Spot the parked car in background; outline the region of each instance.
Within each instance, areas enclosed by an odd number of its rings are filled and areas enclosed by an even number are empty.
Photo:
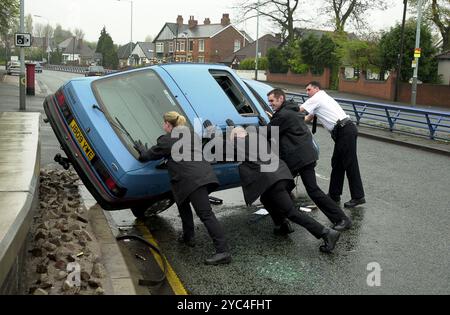
[[[6,70],[8,75],[10,75],[15,74],[20,75],[20,73],[21,63],[17,61],[11,61],[7,66]]]
[[[38,73],[42,73],[43,69],[42,65],[40,64],[42,63],[36,62],[35,65],[35,72]]]
[[[86,71],[85,76],[101,76],[105,74],[105,69],[101,66],[89,66],[88,70]]]

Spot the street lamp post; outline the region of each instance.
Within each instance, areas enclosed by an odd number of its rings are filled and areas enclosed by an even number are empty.
[[[417,86],[419,61],[419,57],[417,56],[416,55],[414,62],[414,69],[412,81],[411,98],[411,105],[414,106],[416,105],[417,90]],[[421,26],[422,8],[422,4],[423,0],[419,0],[418,3],[418,14],[417,23],[416,34],[415,49],[420,48],[420,30]]]
[[[50,40],[48,34],[48,29],[50,24],[48,19],[46,17],[39,15],[34,15],[32,16],[42,18],[46,20],[47,20],[46,38],[47,42],[46,53],[47,51],[47,63],[49,64],[50,59],[49,40]],[[44,45],[43,46],[44,48]]]
[[[256,40],[256,49],[255,66],[255,80],[259,79],[258,78],[258,67],[259,49],[259,44],[258,40],[259,36],[259,19],[260,13],[259,11],[260,1],[258,0],[258,6],[257,19],[257,23]]]
[[[20,67],[19,88],[19,110],[26,110],[26,105],[25,90],[26,86],[25,69],[25,52],[24,47],[20,47]],[[24,14],[25,10],[24,1],[26,0],[20,0],[20,32],[24,34]]]
[[[406,15],[407,5],[407,0],[403,0],[404,4],[401,31],[400,51],[398,56],[397,69],[397,75],[395,83],[395,90],[394,101],[398,101],[399,87],[399,83],[401,74],[402,60],[403,59],[404,33]]]
[[[116,1],[127,2],[131,4],[131,9],[130,26],[130,55],[128,59],[131,67],[131,58],[133,47],[132,45],[133,41],[133,5],[133,1],[131,0],[118,0]]]

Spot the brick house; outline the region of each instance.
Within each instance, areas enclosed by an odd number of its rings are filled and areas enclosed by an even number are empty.
[[[94,55],[95,51],[90,48],[84,43],[82,39],[78,39],[74,37],[70,37],[58,44],[58,48],[62,51],[62,64],[75,64],[84,66],[95,62]]]
[[[256,58],[256,40],[248,45],[233,53],[224,60],[224,63],[230,66],[234,69],[238,69],[240,62],[246,59],[251,58]],[[281,35],[274,36],[270,34],[267,34],[258,39],[258,44],[259,58],[267,56],[267,51],[271,48],[276,48],[280,46],[282,42]]]
[[[216,24],[212,24],[209,18],[205,18],[203,24],[199,24],[191,15],[188,24],[183,24],[183,17],[179,14],[175,23],[166,22],[154,40],[156,56],[159,62],[188,62],[211,63],[221,63],[230,55],[249,43],[250,39],[246,34],[241,32],[233,26],[230,22],[229,14],[223,14],[221,22]]]

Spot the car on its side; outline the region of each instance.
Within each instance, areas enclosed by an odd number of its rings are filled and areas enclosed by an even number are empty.
[[[107,210],[131,208],[136,217],[154,214],[166,209],[173,203],[168,173],[161,161],[151,161],[143,163],[138,160],[138,153],[134,147],[134,141],[140,140],[150,146],[155,144],[158,137],[164,133],[162,126],[162,115],[168,111],[178,111],[187,118],[188,123],[199,135],[203,135],[208,126],[213,125],[224,130],[230,125],[256,126],[266,124],[269,120],[266,109],[257,99],[251,90],[233,70],[223,65],[180,63],[160,65],[114,73],[107,76],[74,78],[67,82],[53,95],[49,95],[43,103],[45,112],[67,158],[59,156],[55,157],[65,168],[72,164],[85,185],[100,205]],[[226,163],[218,162],[212,164],[220,183],[219,190],[240,186],[237,163]]]
[[[105,73],[105,68],[104,70],[103,66],[89,66],[87,70],[86,71],[85,76],[103,76]]]

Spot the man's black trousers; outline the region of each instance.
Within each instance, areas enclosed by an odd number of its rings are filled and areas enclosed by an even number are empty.
[[[330,178],[329,193],[332,196],[341,196],[342,194],[345,173],[347,175],[351,197],[353,199],[364,198],[364,191],[360,174],[357,156],[357,128],[352,122],[342,127],[339,127],[335,132],[335,144],[333,154],[331,161],[332,166],[332,170]]]
[[[337,223],[346,218],[345,214],[342,210],[336,203],[336,202],[324,193],[317,184],[316,175],[315,171],[316,161],[301,168],[297,171],[292,172],[295,174],[299,174],[301,178],[306,190],[308,195],[311,199],[317,206],[327,217],[332,223]]]
[[[321,238],[323,235],[324,226],[311,217],[296,209],[289,192],[287,188],[287,184],[285,180],[281,180],[274,184],[261,195],[260,199],[262,203],[271,216],[276,226],[277,225],[281,225],[285,218],[304,227],[306,229],[317,238]]]

